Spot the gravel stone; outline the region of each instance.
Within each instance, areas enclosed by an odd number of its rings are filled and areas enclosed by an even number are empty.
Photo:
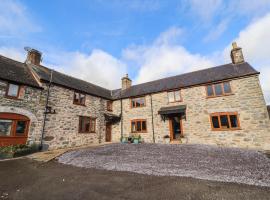
[[[68,152],[57,158],[60,163],[71,165],[79,167],[101,169],[117,171],[125,171],[143,174],[161,176],[176,176],[191,177],[201,179],[225,182],[231,182],[270,187],[270,159],[263,154],[254,150],[249,150],[234,148],[228,148],[205,145],[187,144],[174,145],[158,144],[111,144],[111,145]]]

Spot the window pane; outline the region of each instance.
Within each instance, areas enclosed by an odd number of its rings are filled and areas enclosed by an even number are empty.
[[[212,123],[214,128],[220,128],[219,123],[218,116],[213,116],[212,119]]]
[[[90,132],[90,118],[88,117],[84,117],[83,124],[85,125],[83,125],[85,133],[86,132]]]
[[[140,102],[141,106],[145,106],[145,98],[140,98]]]
[[[212,85],[208,85],[210,86],[207,86],[207,95],[210,96],[214,96],[214,93]]]
[[[85,95],[84,94],[80,94],[80,104],[85,104]]]
[[[74,101],[75,103],[79,103],[79,93],[74,93]]]
[[[236,128],[239,127],[237,117],[236,115],[230,115],[230,119],[231,125],[232,128]]]
[[[140,132],[141,130],[141,121],[137,121],[137,130],[135,131]]]
[[[96,120],[95,119],[91,119],[91,132],[95,132],[95,126],[96,126],[95,122]]]
[[[142,121],[142,130],[145,131],[146,131],[146,121]]]
[[[24,135],[26,128],[27,122],[25,121],[17,121],[16,128],[16,135],[17,135],[19,136]]]
[[[0,119],[0,136],[10,136],[11,134],[12,120],[6,120]]]
[[[217,84],[213,87],[215,87],[215,93],[217,96],[222,95],[222,89],[221,84]]]
[[[221,115],[220,117],[221,123],[221,127],[224,128],[230,128],[229,124],[228,117],[227,115]]]
[[[175,91],[175,101],[181,101],[181,97],[180,90],[179,91]]]
[[[9,83],[8,96],[11,96],[16,97],[18,94],[19,86],[18,85],[10,84]]]
[[[135,122],[132,122],[131,126],[133,126],[131,128],[132,132],[136,132],[136,129]]]
[[[174,98],[174,92],[168,92],[168,101],[170,102],[174,102],[175,101]]]
[[[227,82],[223,84],[224,88],[224,93],[228,93],[226,94],[231,93],[231,88],[229,83]]]
[[[136,107],[140,107],[140,99],[136,99],[135,102],[136,103]]]

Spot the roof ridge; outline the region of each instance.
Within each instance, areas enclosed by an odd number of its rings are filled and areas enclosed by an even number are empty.
[[[21,67],[21,65],[25,65],[25,63],[23,62],[18,61],[11,58],[9,58],[0,54],[0,56],[2,59],[10,61],[15,63]]]

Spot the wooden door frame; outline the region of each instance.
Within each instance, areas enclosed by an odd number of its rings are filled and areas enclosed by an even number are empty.
[[[170,141],[179,141],[177,139],[173,139],[173,135],[174,133],[172,123],[172,118],[175,117],[174,115],[173,117],[169,117],[169,122],[170,136]],[[180,122],[181,136],[182,138],[184,136],[183,132],[183,128],[182,123],[183,125],[181,116],[180,114],[179,118],[180,116]]]
[[[112,140],[112,124],[108,123],[106,123],[106,126],[105,139],[106,142],[111,142]],[[110,138],[109,136],[110,141],[107,141],[107,133],[108,135],[107,131],[107,127],[109,127],[110,131]]]

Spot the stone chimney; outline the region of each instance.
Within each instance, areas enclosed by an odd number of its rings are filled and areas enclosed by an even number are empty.
[[[242,48],[238,47],[236,42],[233,42],[232,45],[231,55],[232,63],[235,64],[239,64],[245,62],[242,51]]]
[[[130,88],[132,84],[132,80],[130,79],[129,78],[127,73],[126,76],[122,78],[122,90],[124,90]]]
[[[27,56],[26,63],[29,64],[40,65],[42,58],[42,53],[37,50],[27,47],[25,47],[25,49],[27,52]]]

